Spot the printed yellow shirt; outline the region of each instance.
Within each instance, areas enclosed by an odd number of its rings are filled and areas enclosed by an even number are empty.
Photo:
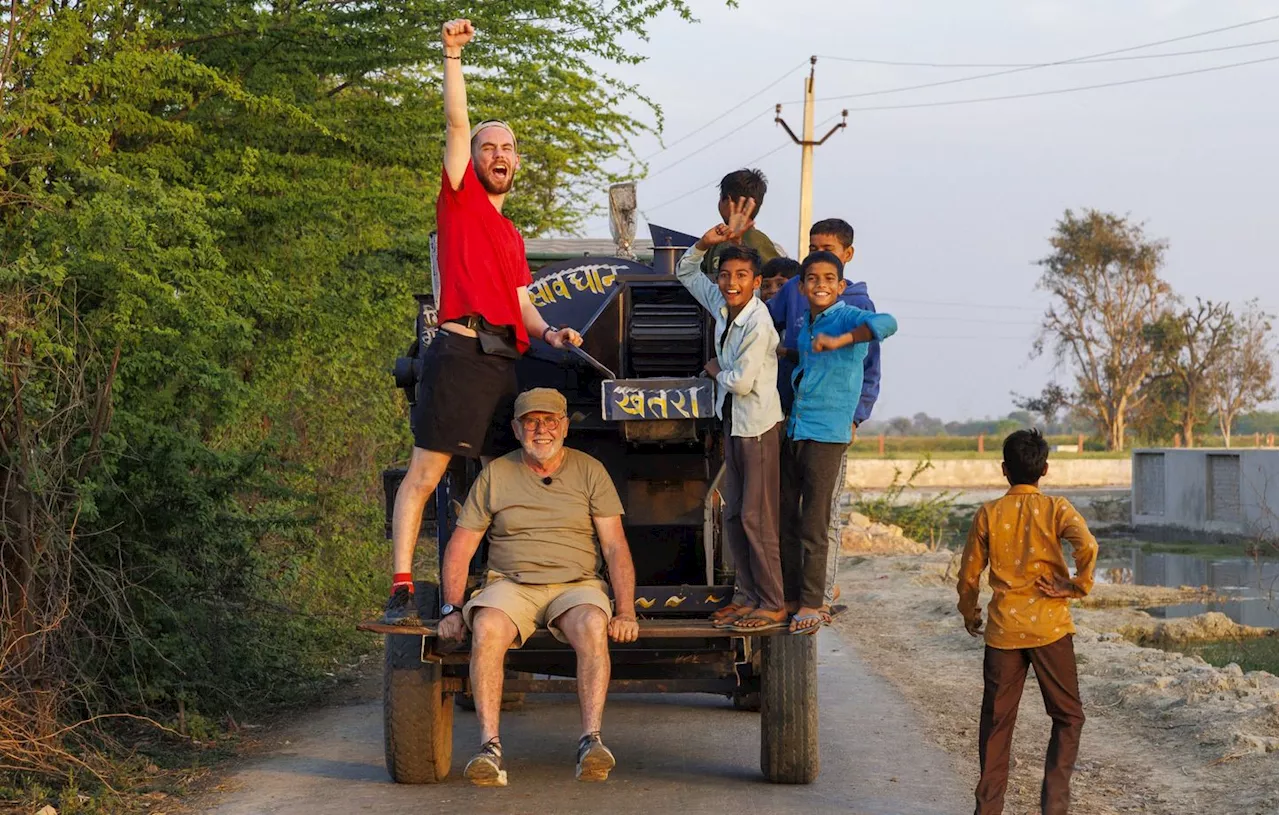
[[[986,645],[1001,649],[1033,648],[1049,644],[1075,631],[1069,608],[1070,598],[1048,598],[1035,585],[1040,575],[1070,579],[1061,543],[1062,539],[1071,543],[1077,576],[1071,580],[1081,597],[1091,591],[1098,546],[1079,512],[1065,498],[1045,496],[1033,485],[1014,485],[1003,498],[983,504],[975,516],[962,557],[958,586],[960,612],[967,621],[979,616],[978,602],[980,577],[989,565],[992,594],[985,631]]]

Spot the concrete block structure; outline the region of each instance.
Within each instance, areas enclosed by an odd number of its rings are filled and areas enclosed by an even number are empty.
[[[1277,494],[1280,489],[1280,452],[1275,449],[1248,449],[1206,448],[1202,449],[1150,448],[1132,451],[1131,519],[1135,527],[1167,532],[1185,531],[1200,537],[1217,535],[1277,538]]]

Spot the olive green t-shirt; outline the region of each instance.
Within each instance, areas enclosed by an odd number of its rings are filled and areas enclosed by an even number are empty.
[[[524,464],[521,449],[496,459],[481,471],[458,518],[458,525],[471,531],[489,531],[488,568],[516,582],[531,584],[563,583],[600,576],[604,564],[592,519],[623,515],[623,507],[613,483],[603,465],[592,456],[577,450],[565,448],[566,455],[560,469],[551,476],[549,485]]]
[[[778,251],[773,242],[767,235],[758,229],[752,228],[743,233],[741,243],[756,250],[760,257],[761,264],[780,256]],[[733,243],[722,243],[714,246],[707,252],[702,261],[702,271],[710,276],[718,273],[720,255]]]

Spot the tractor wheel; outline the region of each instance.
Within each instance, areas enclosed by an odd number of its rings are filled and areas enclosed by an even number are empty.
[[[385,640],[384,685],[384,752],[387,771],[394,782],[409,784],[436,783],[445,780],[451,769],[454,706],[452,694],[444,694],[441,664],[421,662],[422,637],[413,635],[388,635]],[[425,589],[435,594],[435,585]],[[420,603],[425,603],[429,598],[420,598]],[[417,590],[424,591],[421,583]]]
[[[815,781],[819,773],[817,682],[817,635],[798,635],[780,634],[762,638],[761,741],[761,770],[766,779],[774,783],[807,784]]]

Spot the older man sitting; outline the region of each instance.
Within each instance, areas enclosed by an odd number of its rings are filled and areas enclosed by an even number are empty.
[[[523,448],[493,461],[481,471],[462,509],[441,566],[442,608],[439,636],[460,641],[469,627],[472,632],[470,678],[480,729],[481,749],[467,764],[464,775],[478,786],[504,786],[507,780],[498,730],[506,650],[520,647],[541,624],[575,650],[583,735],[578,744],[576,778],[585,781],[604,781],[616,762],[599,734],[611,668],[607,641],[632,642],[639,636],[634,609],[635,574],[622,524],[623,507],[604,465],[586,453],[563,447],[568,428],[565,398],[555,390],[537,387],[517,397],[513,428]],[[489,533],[488,572],[484,585],[460,610],[469,564],[487,529]],[[601,577],[602,561],[608,568],[618,613],[613,611]]]

